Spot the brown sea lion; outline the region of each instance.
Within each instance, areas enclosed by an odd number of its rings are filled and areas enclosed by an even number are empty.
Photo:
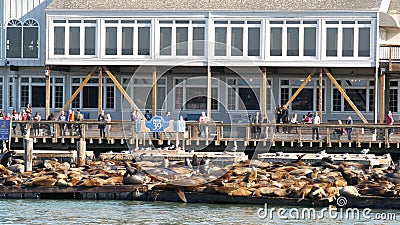
[[[253,193],[246,188],[240,188],[238,189],[237,189],[229,193],[228,192],[228,196],[238,197],[239,196],[251,196],[252,194]]]
[[[244,182],[251,183],[256,181],[257,179],[257,171],[255,167],[253,166],[250,171],[251,172],[248,172],[243,180]]]

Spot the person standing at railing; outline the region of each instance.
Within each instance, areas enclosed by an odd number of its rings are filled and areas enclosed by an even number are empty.
[[[110,134],[111,128],[111,124],[107,124],[106,127],[106,135],[109,137],[111,133]],[[109,123],[109,122],[113,121],[111,120],[111,116],[110,114],[106,114],[105,118],[105,122]]]
[[[98,127],[100,131],[100,138],[105,138],[105,129],[106,125],[104,124],[99,124]],[[105,122],[106,116],[105,118],[104,111],[105,110],[101,110],[101,112],[98,117],[98,121],[101,122]]]
[[[261,121],[261,119],[259,113],[260,112],[256,112],[252,121],[253,127],[253,138],[257,138],[256,139],[260,137],[261,129],[260,125]]]
[[[67,129],[67,125],[66,123],[62,123],[61,125],[60,123],[60,134],[61,136],[65,136],[65,133]],[[58,121],[66,122],[67,121],[67,117],[64,112],[65,111],[61,111],[61,115],[58,117]]]
[[[50,136],[53,136],[54,129],[54,125],[53,124],[48,124],[47,126],[48,128],[48,132]],[[47,118],[47,121],[54,121],[54,112],[51,112]]]
[[[316,140],[319,140],[319,128],[317,127],[313,127],[312,132],[312,138],[314,141],[315,134],[316,136]],[[319,125],[321,122],[320,117],[318,113],[319,112],[315,112],[313,122],[314,125]]]
[[[262,120],[262,125],[263,123],[262,130],[262,135],[264,139],[268,139],[269,125],[270,122],[267,114],[264,114]]]
[[[81,109],[77,109],[77,114],[75,120],[79,122],[83,121],[84,119],[83,115],[80,110]],[[82,125],[78,123],[79,124],[75,124],[76,128],[76,132],[79,137],[82,137]]]
[[[387,126],[393,126],[394,122],[394,119],[391,111],[388,111],[388,113],[385,118],[385,121]],[[392,133],[392,129],[389,127],[388,130],[388,134],[389,140],[390,140]]]
[[[276,124],[282,123],[281,122],[282,116],[282,108],[280,104],[278,104],[276,109],[275,110]],[[279,126],[276,126],[276,132],[279,133]]]
[[[35,136],[39,136],[39,132],[40,126],[39,122],[41,121],[41,117],[39,113],[40,112],[36,112],[33,118],[32,119],[33,123],[34,121],[33,126],[33,132]]]
[[[202,112],[199,118],[199,133],[200,137],[202,135],[207,137],[208,136],[207,129],[205,124],[208,122],[208,118],[205,112]]]
[[[28,113],[27,114],[25,110],[23,110],[21,114],[21,121],[29,121],[30,119],[30,117]],[[26,135],[27,129],[29,129],[29,127],[25,122],[24,124],[20,124],[21,133],[22,135]]]
[[[349,114],[346,121],[346,125],[353,125],[353,121],[351,116]],[[351,140],[351,136],[352,128],[350,127],[345,129],[347,130],[346,131],[348,136],[348,140]]]
[[[20,119],[18,112],[17,112],[15,108],[12,113],[12,120],[15,121],[19,121]],[[16,131],[17,123],[12,123],[13,134],[16,135]]]
[[[70,122],[74,122],[75,120],[75,114],[73,110],[69,110],[68,114],[68,118],[67,121]],[[74,127],[74,125],[70,123],[68,123],[68,128],[71,136],[73,135]]]
[[[286,124],[289,123],[289,114],[288,109],[285,105],[283,106],[282,107],[282,122]],[[282,132],[283,133],[288,133],[288,129],[287,126],[284,126]]]
[[[296,125],[298,124],[297,118],[297,114],[294,114],[291,119],[290,122],[292,125]],[[296,126],[295,129],[297,135],[298,132],[298,127]],[[289,132],[290,133],[292,129],[292,127],[290,127]]]

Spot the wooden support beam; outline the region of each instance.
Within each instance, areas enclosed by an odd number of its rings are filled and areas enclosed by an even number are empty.
[[[295,99],[304,88],[311,80],[311,79],[314,75],[316,71],[316,69],[314,69],[307,77],[301,85],[297,90],[292,96],[289,100],[284,106],[289,107],[289,106]]]
[[[267,74],[266,67],[263,67],[262,74],[263,72],[262,83],[262,105],[261,103],[262,108],[262,112],[261,113],[263,119],[265,114],[266,116],[267,112],[267,106],[266,108],[267,100]]]
[[[138,111],[139,115],[140,115],[142,120],[146,120],[142,112],[137,106],[124,89],[120,84],[113,74],[110,71],[107,67],[103,67],[103,69],[113,82],[123,95],[133,108]]]
[[[80,92],[90,79],[95,72],[97,71],[98,67],[94,67],[86,77],[85,79],[74,93],[64,106],[63,106],[62,110],[54,117],[57,118],[61,115],[61,111],[62,111],[65,111],[67,108],[72,102]]]
[[[336,87],[343,96],[345,100],[346,100],[356,113],[361,119],[364,123],[368,123],[368,122],[352,101],[346,93],[345,91],[339,84],[336,80],[326,68],[324,68],[324,71],[325,73],[331,81]]]
[[[380,91],[379,102],[379,121],[380,123],[384,123],[385,113],[385,79],[386,81],[385,73],[382,73],[380,77],[380,86],[379,93]]]
[[[152,81],[152,117],[156,116],[157,106],[157,71],[156,66],[153,66]]]
[[[211,68],[208,64],[207,75],[207,115],[210,120],[212,115],[211,116],[212,98],[212,73]]]
[[[318,107],[319,115],[322,122],[323,116],[322,118],[323,104],[323,77],[322,68],[320,68],[319,77],[319,90],[318,99],[319,99],[318,103]]]
[[[46,94],[45,112],[45,119],[47,119],[50,114],[50,110],[51,92],[51,82],[50,84],[51,79],[50,77],[51,73],[50,66],[46,66],[45,76],[46,78],[45,84]]]
[[[103,108],[103,81],[102,76],[103,78],[102,74],[103,70],[102,72],[102,68],[100,65],[99,69],[98,78],[98,114],[99,116],[102,112]]]

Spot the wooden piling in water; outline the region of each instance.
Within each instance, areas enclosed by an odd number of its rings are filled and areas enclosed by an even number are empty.
[[[25,171],[30,172],[28,171],[32,171],[33,152],[33,139],[31,138],[25,137],[24,140],[24,148],[25,152],[24,156],[25,162]]]

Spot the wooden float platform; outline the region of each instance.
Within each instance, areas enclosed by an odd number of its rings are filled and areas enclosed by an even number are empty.
[[[89,187],[82,186],[72,187],[43,186],[29,187],[0,186],[0,198],[7,199],[65,199],[88,200],[131,200],[157,202],[157,201],[174,202],[183,202],[176,190],[150,190],[149,185],[117,185],[113,186]],[[306,199],[299,201],[299,198],[261,196],[263,197],[251,196],[229,196],[226,194],[211,193],[193,192],[183,192],[188,203],[230,204],[240,204],[263,205],[266,203],[273,206],[327,207],[330,205],[335,205],[335,202],[330,202],[326,199]],[[365,196],[355,197],[347,198],[347,207],[356,208],[391,208],[396,209],[400,208],[400,197]]]
[[[303,161],[308,163],[312,163],[320,161],[324,157],[329,157],[336,164],[344,162],[348,162],[359,163],[368,166],[372,166],[370,167],[376,166],[387,167],[393,164],[392,158],[391,158],[390,154],[386,154],[382,156],[377,156],[374,154],[321,154],[317,153],[317,154],[313,153],[286,153],[281,152],[277,153],[263,153],[258,155],[258,159],[263,161],[272,162],[279,162],[288,163],[298,160],[298,157],[305,154],[301,159]]]
[[[40,160],[50,159],[54,158],[62,162],[66,161],[67,162],[76,162],[77,158],[77,151],[75,150],[33,150],[33,154],[35,158],[35,159]],[[25,150],[14,150],[16,153],[16,157],[24,157]],[[92,151],[86,151],[86,155],[88,159],[94,159],[94,152]]]
[[[245,160],[248,160],[248,155],[242,152],[188,152],[176,150],[143,150],[141,151],[137,151],[133,153],[101,153],[98,157],[102,160],[112,159],[119,160],[131,160],[135,158],[138,159],[140,158],[141,161],[161,161],[165,158],[174,161],[180,161],[186,158],[192,158],[195,153],[200,159],[206,156],[212,160],[228,161],[233,163],[238,162]]]

